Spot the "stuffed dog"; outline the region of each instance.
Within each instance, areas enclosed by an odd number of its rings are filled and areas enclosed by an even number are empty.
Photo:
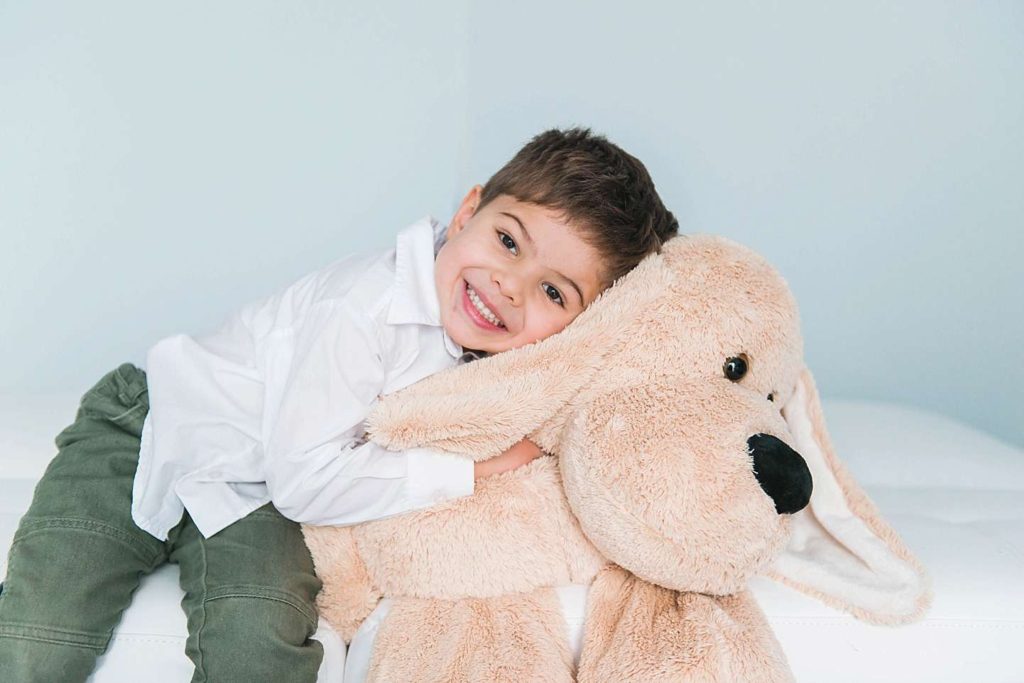
[[[368,677],[371,681],[640,681],[791,681],[786,658],[746,585],[751,576],[763,574],[872,623],[900,624],[922,617],[932,598],[926,573],[839,461],[831,446],[812,374],[804,364],[797,306],[785,282],[763,258],[743,246],[714,235],[681,235],[670,240],[607,290],[564,331],[536,343],[446,370],[381,398],[367,420],[367,435],[390,449],[431,446],[478,460],[490,458],[528,436],[548,454],[519,469],[479,481],[473,495],[413,513],[346,528],[304,526],[305,537],[324,585],[318,600],[322,615],[348,640],[382,597],[390,598],[390,609],[376,636]],[[582,651],[576,664],[555,586],[586,583],[589,587]]]

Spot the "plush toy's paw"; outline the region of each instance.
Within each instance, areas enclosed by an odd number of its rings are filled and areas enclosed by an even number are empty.
[[[587,620],[578,678],[579,683],[602,683],[608,681],[646,683],[789,683],[794,680],[784,655],[760,609],[748,591],[722,597],[674,591],[650,584],[618,567],[610,566],[595,579],[589,595]]]
[[[302,525],[302,530],[306,544],[314,558],[316,573],[324,585],[317,597],[317,605],[321,616],[326,619],[346,643],[350,642],[356,631],[380,600],[381,594],[372,584],[367,569],[358,552],[351,529],[347,527],[315,526]]]
[[[546,588],[535,591],[492,598],[473,598],[458,600],[399,598],[395,600],[378,633],[367,683],[413,682],[418,683],[522,683],[528,681],[551,683],[573,683],[573,660],[567,638],[567,630],[554,589]]]

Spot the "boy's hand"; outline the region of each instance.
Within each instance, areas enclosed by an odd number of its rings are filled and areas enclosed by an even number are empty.
[[[483,461],[474,462],[474,479],[478,480],[485,477],[509,471],[529,463],[544,453],[535,443],[525,437],[503,453]]]

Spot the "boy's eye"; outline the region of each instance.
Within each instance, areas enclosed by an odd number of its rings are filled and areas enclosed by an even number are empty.
[[[555,287],[545,284],[545,291],[549,293],[549,298],[564,308],[565,304],[563,297]],[[513,238],[506,233],[499,230],[498,234],[501,241],[508,249],[517,251],[518,249]],[[550,296],[550,292],[554,292],[554,296]]]
[[[545,285],[546,288],[551,287],[545,291],[554,292],[557,299],[549,296],[550,298],[564,308],[564,301],[561,295],[557,289],[549,285]]]
[[[518,250],[514,240],[507,234],[501,231],[498,231],[499,238],[507,248],[511,243],[511,249]],[[509,242],[506,242],[506,237]]]

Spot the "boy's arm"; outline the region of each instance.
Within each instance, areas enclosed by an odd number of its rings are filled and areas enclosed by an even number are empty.
[[[446,500],[472,494],[474,486],[474,463],[469,459],[427,448],[416,448],[393,452],[371,441],[354,447],[354,437],[347,434],[308,449],[295,450],[267,466],[267,482],[274,505],[285,517],[303,523],[321,525],[350,525],[432,506]]]
[[[524,438],[503,453],[485,460],[474,462],[474,478],[478,479],[506,472],[527,464],[544,453],[539,446],[528,438]]]
[[[342,301],[328,301],[310,308],[301,325],[295,329],[293,362],[268,441],[265,462],[265,477],[272,501],[285,517],[308,524],[348,525],[419,509],[473,492],[473,461],[429,447],[390,451],[372,441],[360,443],[364,421],[385,383],[385,354],[373,319]]]

